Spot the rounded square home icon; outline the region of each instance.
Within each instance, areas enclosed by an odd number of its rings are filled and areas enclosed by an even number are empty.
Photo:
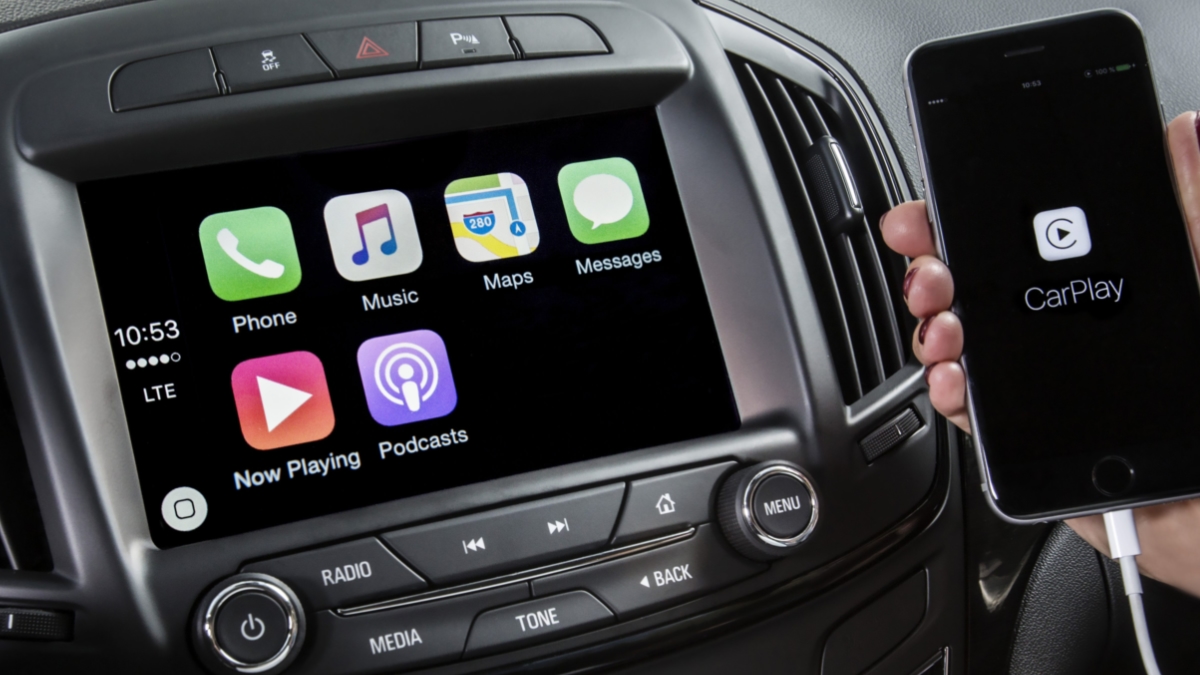
[[[1033,220],[1034,231],[1040,256],[1046,261],[1055,261],[1085,256],[1091,249],[1091,239],[1086,216],[1080,207],[1066,207],[1037,213]]]

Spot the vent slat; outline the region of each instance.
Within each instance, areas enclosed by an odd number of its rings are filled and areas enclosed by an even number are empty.
[[[778,115],[754,67],[744,62],[736,71],[749,104],[764,138],[787,208],[793,219],[804,219],[808,222],[816,223],[816,215],[798,162],[798,155],[793,151]],[[852,391],[855,399],[865,393],[858,389],[859,376],[849,326],[840,303],[818,302],[818,309],[827,334],[835,335],[828,340],[837,372],[844,391]],[[839,293],[825,242],[817,228],[793,228],[809,269],[809,280],[817,297],[837,297]],[[798,111],[793,107],[789,110],[795,115],[794,123],[803,128]]]
[[[854,277],[857,294],[849,300],[854,306],[856,323],[854,332],[867,338],[858,340],[855,345],[860,367],[861,388],[866,392],[882,383],[886,376],[883,359],[875,326],[873,308],[866,278],[859,264],[864,255],[856,249],[856,242],[850,236],[844,235],[841,237],[846,255],[846,268],[848,273]],[[843,296],[843,303],[848,300]]]
[[[815,136],[832,136],[828,126],[815,101],[811,96],[804,95],[804,107],[810,117],[810,123],[816,131]]]
[[[896,309],[893,303],[888,280],[882,264],[882,258],[865,218],[859,238],[865,251],[858,257],[864,277],[871,279],[865,286],[872,291],[869,301],[875,308],[872,314],[884,369],[887,374],[895,372],[903,366],[905,361],[905,353],[898,323],[895,321]]]
[[[730,56],[774,168],[810,278],[845,401],[850,404],[878,386],[904,365],[909,352],[901,338],[900,319],[893,297],[898,297],[903,261],[877,245],[871,225],[891,203],[859,119],[841,119],[835,110],[851,110],[849,106],[833,105],[791,81],[756,64]],[[855,176],[855,167],[866,170]]]
[[[800,151],[806,150],[813,145],[813,138],[803,121],[801,115],[787,89],[786,85],[779,78],[772,78],[772,85],[775,103],[773,108],[780,111],[785,132],[791,131],[793,147],[797,146]]]

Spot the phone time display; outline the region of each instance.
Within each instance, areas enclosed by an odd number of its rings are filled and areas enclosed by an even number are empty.
[[[176,320],[171,320],[151,322],[146,326],[131,326],[116,329],[113,333],[122,348],[137,346],[144,342],[159,343],[165,340],[173,340],[179,338],[181,334]]]

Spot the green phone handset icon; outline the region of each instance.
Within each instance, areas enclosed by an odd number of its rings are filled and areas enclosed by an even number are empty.
[[[301,276],[299,261],[290,221],[283,211],[273,206],[212,214],[200,224],[199,235],[210,286],[216,295],[226,301],[236,301],[291,292],[298,286]]]
[[[260,263],[256,263],[245,256],[238,250],[239,240],[228,228],[222,228],[217,235],[217,241],[225,253],[235,262],[247,270],[257,275],[271,279],[278,279],[285,273],[285,267],[276,261],[265,259]]]

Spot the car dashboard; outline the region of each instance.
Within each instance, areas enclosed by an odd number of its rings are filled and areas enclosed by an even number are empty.
[[[968,672],[969,548],[963,532],[983,511],[963,487],[960,451],[970,443],[933,411],[909,338],[915,326],[900,292],[907,261],[885,248],[876,223],[890,207],[914,198],[907,130],[888,125],[857,72],[824,44],[735,2],[666,0],[239,2],[233,0],[127,3],[0,33],[0,109],[10,133],[0,134],[0,361],[11,397],[0,432],[0,659],[5,671],[226,673],[731,672],[913,675]]]

